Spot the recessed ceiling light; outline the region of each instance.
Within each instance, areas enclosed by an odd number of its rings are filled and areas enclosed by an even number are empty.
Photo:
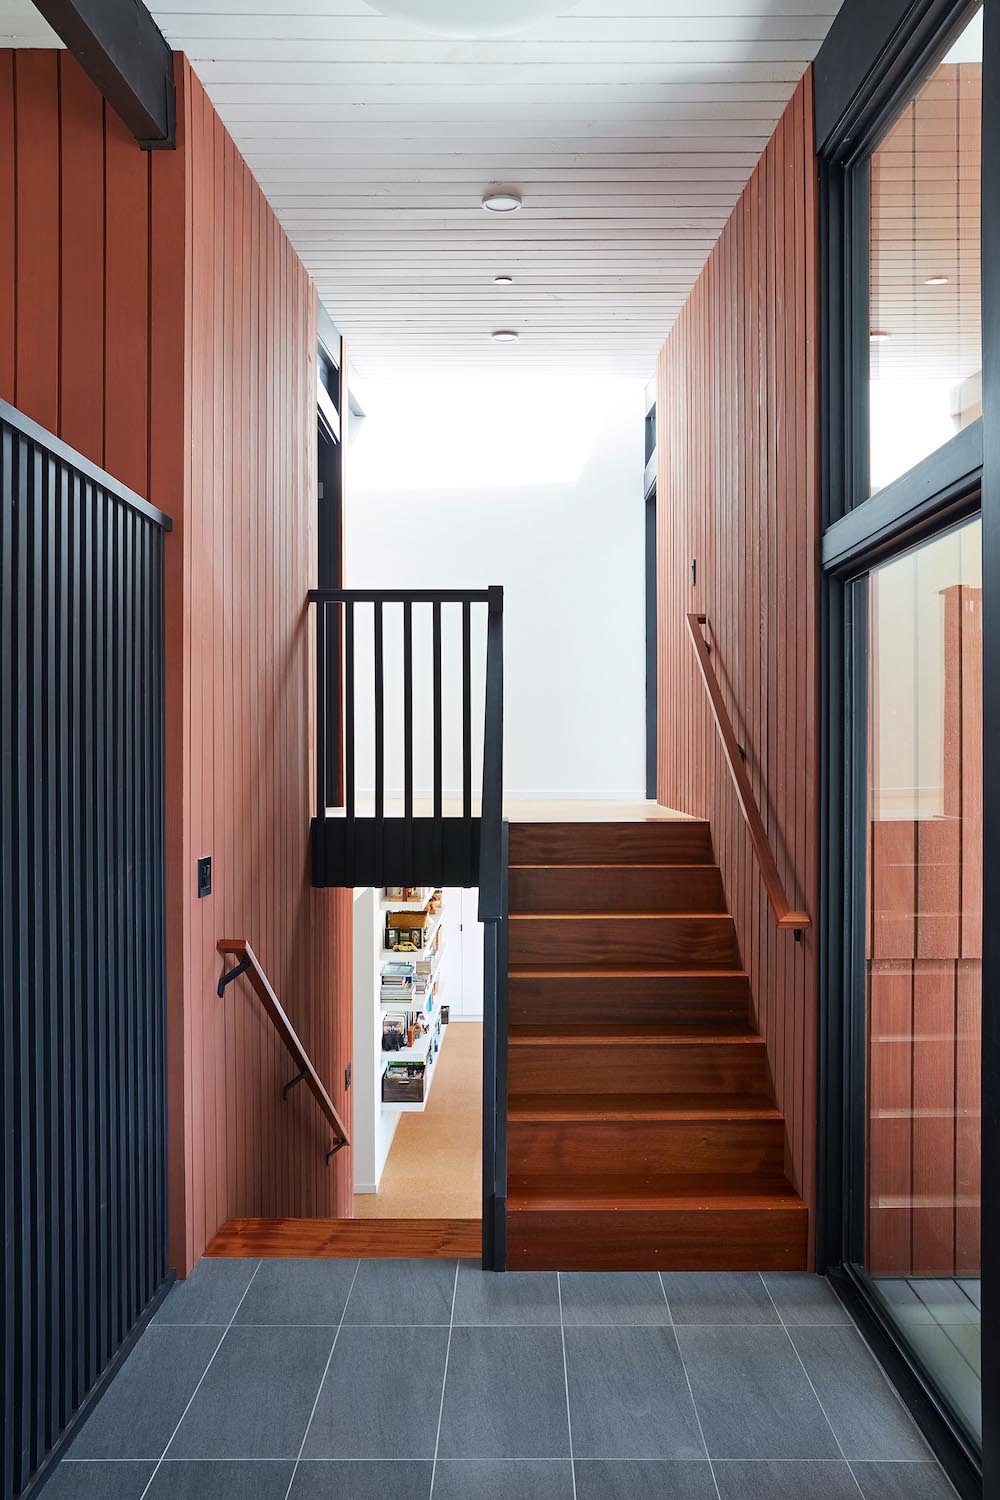
[[[503,191],[489,192],[480,202],[484,210],[496,213],[508,213],[516,211],[522,207],[522,198],[511,192]]]
[[[494,331],[491,336],[494,341],[501,342],[514,342],[520,337],[517,331],[506,329],[500,329]]]
[[[530,26],[576,6],[564,4],[564,0],[504,0],[503,5],[487,4],[482,0],[372,0],[374,8],[386,16],[402,19],[433,34],[463,37],[496,36],[515,34]]]
[[[948,284],[949,278],[943,275],[936,275],[926,278],[925,284],[929,286],[940,286]]]
[[[513,284],[514,277],[507,275],[499,275],[494,277],[494,283],[498,285],[509,285]]]
[[[889,340],[892,336],[888,331],[878,330],[872,330],[869,335],[871,342],[880,342]]]

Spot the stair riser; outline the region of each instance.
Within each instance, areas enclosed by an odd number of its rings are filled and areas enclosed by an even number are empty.
[[[509,908],[511,912],[555,913],[650,912],[677,913],[726,911],[720,871],[714,866],[679,866],[662,869],[623,866],[617,867],[519,867],[509,870]]]
[[[746,1021],[749,1010],[749,981],[745,975],[619,976],[592,975],[572,977],[556,974],[530,977],[511,976],[508,981],[509,1014],[512,1026],[602,1023],[689,1025],[696,1026],[729,1021]]]
[[[509,858],[511,863],[528,865],[682,863],[709,864],[713,862],[710,830],[707,823],[681,820],[632,823],[511,823],[509,833]]]
[[[762,1093],[767,1089],[764,1043],[732,1043],[709,1041],[695,1045],[665,1044],[544,1046],[519,1043],[509,1049],[509,1094],[557,1094],[692,1093],[747,1094]]]
[[[674,1211],[509,1211],[507,1225],[508,1267],[513,1270],[599,1270],[730,1271],[805,1270],[807,1263],[807,1214],[804,1207],[784,1209],[681,1209]]]
[[[509,957],[512,964],[571,964],[581,967],[600,964],[676,965],[688,968],[708,967],[739,968],[740,962],[734,924],[729,916],[698,918],[683,917],[617,918],[586,917],[572,918],[546,917],[513,917],[509,921]]]
[[[564,1174],[569,1177],[592,1173],[627,1176],[642,1174],[751,1174],[780,1175],[783,1164],[783,1128],[781,1120],[665,1121],[661,1120],[565,1121],[528,1121],[512,1119],[508,1127],[509,1174]]]

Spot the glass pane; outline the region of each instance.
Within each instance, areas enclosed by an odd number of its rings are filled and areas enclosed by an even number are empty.
[[[871,573],[869,585],[867,1036],[866,1270],[913,1350],[975,1437],[981,1434],[980,1337],[980,1109],[982,898],[982,620],[981,525],[978,519],[921,545]]]
[[[982,15],[979,11],[871,156],[870,170],[870,479],[873,492],[902,474],[982,414],[980,242]]]

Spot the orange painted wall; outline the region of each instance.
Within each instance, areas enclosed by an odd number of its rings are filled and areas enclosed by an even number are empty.
[[[280,1101],[289,1066],[245,989],[237,984],[217,999],[219,936],[248,936],[345,1119],[349,1119],[343,1069],[351,1054],[351,893],[313,890],[309,882],[312,714],[307,589],[315,580],[315,290],[185,60],[178,59],[178,150],[142,153],[71,58],[61,51],[0,51],[0,394],[170,513],[176,526],[167,543],[168,954],[171,1262],[185,1274],[222,1221],[231,1216],[351,1213],[351,1162],[346,1151],[325,1167],[326,1136],[304,1089]],[[196,900],[196,860],[213,855],[213,896]]]
[[[707,614],[715,664],[790,901],[816,916],[818,905],[818,418],[815,374],[818,350],[817,181],[813,144],[811,72],[798,87],[659,356],[657,403],[658,444],[659,800],[709,821],[768,1053],[777,1101],[786,1116],[788,1173],[811,1209],[815,1198],[816,1043],[818,968],[815,925],[801,944],[776,929],[697,671],[684,617],[689,610]],[[697,559],[697,584],[690,586],[690,560]]]

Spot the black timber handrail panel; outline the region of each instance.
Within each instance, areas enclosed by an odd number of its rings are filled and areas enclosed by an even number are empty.
[[[63,1434],[166,1281],[163,594],[164,517],[8,406],[0,407],[0,965],[4,1179],[3,1295],[5,1332],[0,1493],[5,1499],[35,1483],[56,1454]]]

